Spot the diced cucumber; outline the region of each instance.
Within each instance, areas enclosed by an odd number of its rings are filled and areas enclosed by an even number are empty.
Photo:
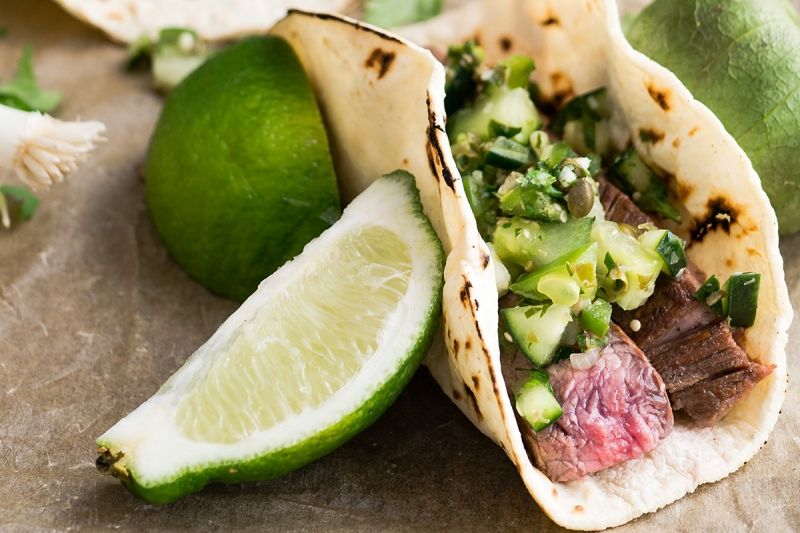
[[[581,311],[580,318],[580,322],[583,328],[600,338],[605,337],[608,331],[611,319],[612,309],[610,303],[602,299],[598,298],[588,306]]]
[[[571,306],[577,303],[581,293],[591,300],[595,295],[597,286],[596,271],[596,244],[588,244],[539,268],[533,272],[525,274],[516,280],[510,287],[512,291],[528,299],[539,301],[551,300],[555,304]]]
[[[548,375],[542,370],[533,370],[527,380],[515,395],[515,406],[518,413],[535,431],[541,431],[550,425],[562,416],[563,412],[550,384]]]
[[[559,344],[567,324],[571,322],[572,318],[569,307],[555,304],[548,306],[522,306],[503,309],[501,313],[509,333],[523,354],[537,367],[545,366],[551,362],[555,351]]]
[[[498,137],[488,145],[485,155],[485,163],[506,170],[515,170],[529,163],[533,154],[530,148],[526,145],[521,144],[505,137]]]
[[[609,170],[609,174],[614,180],[633,200],[641,209],[678,222],[681,220],[680,213],[669,201],[666,184],[644,162],[634,147],[630,147],[616,158]]]
[[[517,217],[499,219],[492,240],[497,254],[504,262],[519,265],[531,271],[588,244],[592,227],[593,219],[585,218],[570,220],[564,223],[550,223],[538,222]]]
[[[656,280],[661,268],[661,262],[641,246],[637,239],[622,230],[618,224],[610,221],[596,221],[592,228],[591,239],[598,244],[598,257],[603,257],[604,261],[598,265],[599,284],[603,291],[604,298],[619,305],[623,310],[632,310],[642,305],[653,292]]]
[[[684,241],[668,230],[660,229],[646,231],[641,234],[638,239],[643,248],[649,251],[662,262],[661,271],[676,279],[687,265],[687,260],[684,249],[685,244]]]
[[[758,296],[760,285],[760,274],[751,272],[741,272],[732,274],[723,287],[723,292],[727,293],[727,315],[730,319],[730,325],[736,327],[749,327],[753,325],[756,317]]]
[[[460,133],[473,132],[483,140],[490,139],[490,122],[494,121],[508,128],[520,128],[519,132],[512,139],[521,143],[527,143],[530,135],[540,125],[540,119],[534,105],[529,96],[528,91],[524,88],[497,87],[489,94],[484,94],[479,97],[472,106],[461,110],[452,115],[447,122],[448,135],[452,138],[456,138]]]

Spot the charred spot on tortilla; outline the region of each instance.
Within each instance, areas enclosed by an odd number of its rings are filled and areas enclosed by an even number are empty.
[[[639,128],[639,138],[641,142],[645,143],[654,144],[660,142],[665,137],[665,133],[652,128]]]
[[[466,395],[469,400],[472,407],[479,419],[482,419],[483,417],[476,395],[466,382],[464,382],[464,391]]]
[[[690,183],[677,182],[675,188],[675,192],[677,197],[681,203],[685,203],[688,198],[694,190],[696,188]]]
[[[462,304],[466,307],[470,307],[470,302],[471,298],[470,294],[470,290],[472,286],[471,282],[466,279],[464,284],[460,291],[460,297]]]
[[[485,269],[487,268],[490,261],[490,255],[487,253],[482,251],[481,253],[482,257],[482,262],[484,270]]]
[[[548,13],[547,17],[543,20],[541,21],[541,25],[544,26],[551,26],[555,25],[556,26],[560,25],[560,22],[558,18],[552,12],[548,12]]]
[[[479,391],[480,387],[480,377],[478,374],[474,374],[472,377],[473,384],[475,392]]]
[[[679,148],[681,141],[679,137],[676,137],[672,142],[672,146],[677,149],[678,148]]]
[[[453,339],[453,353],[456,354],[459,352],[459,343],[458,339]]]
[[[659,89],[652,85],[653,84],[648,84],[647,87],[648,92],[651,97],[664,111],[670,111],[669,94],[670,96],[669,90],[665,89]]]
[[[382,79],[390,69],[396,57],[395,52],[387,51],[380,48],[375,48],[368,57],[365,62],[365,67],[376,69],[378,73],[378,79]]]
[[[748,247],[746,250],[749,257],[754,257],[762,255],[756,249]]]
[[[470,351],[471,349],[471,338],[468,337],[465,342],[465,351]]]
[[[428,141],[426,149],[429,167],[432,173],[438,181],[440,173],[444,179],[449,188],[454,191],[454,178],[448,166],[441,163],[444,159],[443,152],[437,134],[437,130],[444,132],[444,129],[436,123],[436,114],[432,108],[430,92],[426,97],[426,101],[428,112],[428,123],[427,133]]]
[[[511,38],[507,36],[503,36],[499,38],[499,45],[502,51],[505,52],[509,52],[513,46],[513,42]]]
[[[457,389],[453,388],[452,393],[452,395],[455,400],[459,401],[462,399],[462,395],[461,394]]]
[[[575,505],[574,510],[574,512],[582,512],[584,510],[582,506],[580,505]]]
[[[701,242],[707,234],[718,229],[722,229],[726,234],[730,234],[730,228],[732,224],[736,222],[738,213],[736,209],[723,197],[714,197],[707,202],[707,215],[696,222],[695,228],[692,232],[692,241]]]
[[[688,133],[689,136],[692,137],[699,131],[699,127],[697,126],[695,126],[691,128]]]
[[[553,87],[553,94],[550,102],[555,109],[561,108],[563,104],[572,98],[575,94],[571,79],[563,73],[559,71],[554,71],[550,76]]]

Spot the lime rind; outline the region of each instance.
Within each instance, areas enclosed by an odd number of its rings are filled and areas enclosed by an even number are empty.
[[[435,332],[441,309],[443,250],[429,221],[424,216],[412,175],[399,171],[382,177],[349,206],[338,223],[306,246],[303,254],[280,269],[260,285],[258,291],[252,295],[154,396],[100,437],[97,442],[104,453],[101,458],[133,493],[152,503],[165,503],[199,490],[209,482],[235,482],[275,477],[296,469],[329,452],[368,426],[395,400],[418,366]],[[223,348],[240,325],[257,312],[263,302],[274,296],[280,288],[301,278],[313,267],[313,258],[351,232],[367,224],[385,227],[398,234],[411,250],[413,259],[410,285],[397,307],[406,308],[393,314],[396,324],[385,323],[379,348],[356,376],[327,402],[314,411],[250,436],[234,444],[194,442],[186,438],[176,427],[175,412],[179,400],[210,367],[215,352]]]

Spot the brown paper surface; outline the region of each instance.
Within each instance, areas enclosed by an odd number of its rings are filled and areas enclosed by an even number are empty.
[[[216,328],[237,305],[214,296],[187,277],[168,257],[148,218],[140,169],[162,99],[151,90],[147,74],[124,72],[125,51],[44,0],[0,0],[0,25],[10,32],[0,43],[0,73],[7,78],[26,42],[34,45],[34,64],[43,86],[64,93],[58,117],[97,119],[106,123],[108,140],[68,182],[40,195],[43,202],[35,219],[11,232],[0,230],[0,530],[98,529],[419,530],[557,530],[530,499],[511,462],[447,400],[423,368],[399,400],[374,426],[326,458],[278,480],[240,485],[214,486],[166,507],[148,505],[129,494],[115,479],[99,475],[94,466],[94,439],[149,396]],[[750,463],[724,481],[704,487],[675,504],[623,527],[619,531],[787,531],[800,528],[800,390],[792,379],[783,412],[771,439]],[[800,302],[800,234],[781,241],[792,302]],[[790,332],[789,373],[796,376],[799,331],[796,323]]]

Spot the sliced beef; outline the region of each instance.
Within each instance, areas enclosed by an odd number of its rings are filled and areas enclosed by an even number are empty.
[[[679,280],[666,276],[659,276],[653,295],[640,307],[631,311],[625,311],[615,306],[613,318],[631,337],[645,353],[649,353],[650,349],[664,343],[678,339],[718,321],[719,317],[707,305],[694,299],[693,295],[702,284],[704,276],[693,266],[686,269]],[[637,332],[629,326],[634,319],[640,321],[641,327]]]
[[[553,390],[563,409],[563,416],[549,427],[536,433],[521,417],[519,422],[526,444],[538,467],[554,482],[564,482],[578,479],[586,475],[638,457],[652,449],[673,429],[673,415],[663,382],[656,371],[636,345],[616,326],[611,327],[608,343],[597,362],[590,368],[582,370],[573,369],[569,360],[564,360],[547,368]],[[512,367],[508,372],[513,374],[516,364],[510,361]]]
[[[752,390],[759,381],[771,373],[772,369],[756,362],[751,361],[742,369],[710,379],[671,395],[674,409],[684,411],[694,420],[704,425],[712,425],[720,420],[743,398]]]
[[[717,422],[762,379],[770,373],[771,369],[749,359],[735,339],[731,328],[717,317],[708,306],[695,300],[693,296],[706,277],[691,261],[679,280],[660,275],[653,294],[641,308],[630,311],[624,311],[615,306],[613,318],[631,337],[644,352],[661,375],[672,400],[673,410],[683,410],[698,425],[709,425]],[[610,220],[636,225],[646,222],[656,222],[636,206],[628,197],[612,184],[602,181],[601,186],[601,200],[606,210],[606,217]],[[631,327],[634,320],[638,321],[637,328]]]
[[[728,333],[729,327],[719,318],[716,322],[684,337],[655,346],[646,353],[648,357],[667,385],[668,392],[675,393],[691,387],[699,382],[746,368],[750,361]]]
[[[615,186],[610,184],[607,180],[600,178],[600,200],[605,210],[606,219],[620,223],[624,223],[636,227],[641,224],[654,222],[651,217],[638,208],[631,198]]]

